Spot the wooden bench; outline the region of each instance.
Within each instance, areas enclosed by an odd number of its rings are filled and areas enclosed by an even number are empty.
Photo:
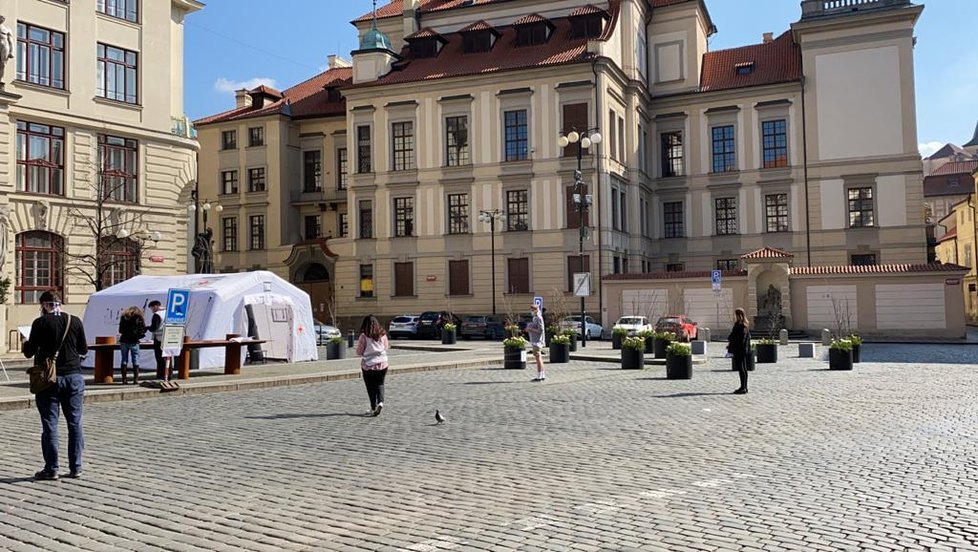
[[[236,334],[227,334],[226,339],[193,341],[189,336],[185,336],[183,346],[180,354],[174,361],[174,370],[178,379],[185,380],[190,379],[190,350],[213,347],[225,347],[225,360],[224,373],[228,375],[239,375],[241,370],[241,353],[242,347],[251,344],[260,344],[268,341],[252,339],[237,340],[240,336]],[[113,384],[114,368],[114,352],[120,349],[120,345],[114,336],[97,337],[95,345],[89,345],[89,349],[96,351],[94,364],[95,374],[94,379],[96,384]],[[153,342],[140,342],[140,350],[153,349]]]

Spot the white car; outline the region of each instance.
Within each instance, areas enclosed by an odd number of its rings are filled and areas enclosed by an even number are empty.
[[[600,324],[596,323],[591,316],[586,316],[585,321],[585,336],[589,340],[602,338],[603,328]],[[562,330],[573,330],[579,338],[581,334],[581,318],[578,314],[577,316],[569,316],[562,319],[560,326]]]
[[[340,330],[334,326],[325,324],[318,320],[314,320],[314,326],[317,338],[317,345],[325,345],[331,338],[338,337],[342,337],[342,334]]]
[[[654,329],[645,316],[624,316],[619,318],[613,327],[613,331],[618,329],[622,329],[626,330],[628,336],[634,336],[648,330]]]

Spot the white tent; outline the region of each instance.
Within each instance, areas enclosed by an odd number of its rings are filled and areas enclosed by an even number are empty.
[[[172,276],[138,276],[91,295],[85,311],[84,322],[86,336],[91,344],[99,336],[117,336],[121,311],[132,306],[142,307],[148,327],[153,316],[147,305],[156,299],[165,305],[169,289],[183,289],[191,291],[187,317],[186,334],[195,340],[224,339],[229,332],[269,340],[262,346],[268,358],[295,362],[318,360],[318,355],[312,310],[308,294],[271,272],[255,272],[209,275],[196,274]],[[224,349],[219,347],[200,349],[199,368],[217,368],[224,366]],[[152,350],[143,350],[139,362],[143,369],[155,368]],[[88,355],[86,366],[93,365],[95,355]],[[249,334],[249,316],[254,331]],[[117,352],[116,365],[120,358]]]

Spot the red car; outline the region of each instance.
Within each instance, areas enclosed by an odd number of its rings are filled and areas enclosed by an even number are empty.
[[[673,332],[680,341],[688,341],[695,340],[698,336],[698,332],[697,323],[693,321],[684,315],[667,315],[660,318],[655,325],[655,331],[662,332]]]

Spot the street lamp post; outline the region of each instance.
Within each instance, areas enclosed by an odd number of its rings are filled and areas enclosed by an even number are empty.
[[[572,144],[580,143],[577,152],[577,168],[574,173],[575,181],[575,192],[572,197],[578,211],[580,271],[584,272],[584,243],[587,233],[587,228],[585,224],[585,216],[592,203],[592,196],[585,193],[582,171],[582,154],[584,149],[589,149],[592,144],[599,144],[603,138],[596,127],[579,132],[575,129],[565,135],[559,135],[558,140],[559,147],[565,148]],[[582,347],[586,347],[587,339],[586,312],[586,297],[581,294],[581,337]]]
[[[496,222],[505,223],[507,217],[504,212],[498,209],[480,210],[478,219],[482,222],[490,224],[491,244],[491,275],[492,297],[492,313],[494,316],[497,312],[496,301],[496,280],[495,257],[495,248],[494,241]]]
[[[193,203],[188,206],[188,211],[193,214],[195,231],[197,229],[196,220],[196,214],[198,210],[202,213],[203,231],[197,232],[192,253],[196,261],[196,273],[207,274],[214,272],[213,261],[213,231],[208,226],[208,213],[212,208],[217,215],[223,211],[223,206],[205,199],[201,205],[197,190],[192,190],[191,197]]]

